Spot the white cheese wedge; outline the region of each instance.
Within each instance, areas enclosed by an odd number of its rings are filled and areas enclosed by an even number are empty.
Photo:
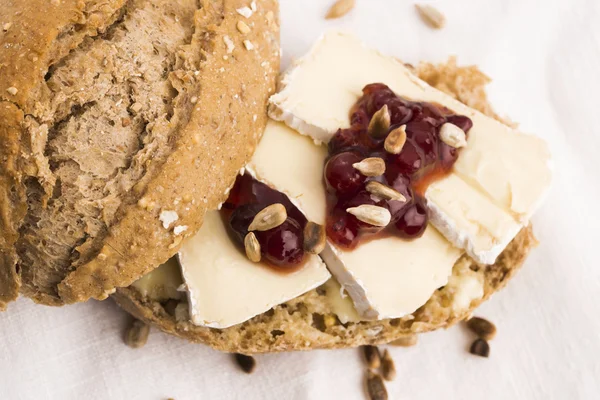
[[[423,237],[413,241],[407,241],[397,238],[382,238],[362,244],[355,250],[348,252],[336,248],[329,242],[321,255],[330,270],[352,299],[363,319],[375,319],[401,317],[414,311],[426,302],[435,289],[446,284],[455,262],[461,252],[449,244],[433,227],[429,227]],[[328,153],[325,146],[315,144],[308,137],[300,135],[280,122],[270,121],[255,154],[246,169],[290,197],[309,219],[320,224],[326,224],[326,195],[322,177],[323,165]],[[349,312],[339,311],[347,316]]]
[[[447,283],[454,264],[461,254],[460,250],[450,244],[430,225],[421,238],[411,241],[392,236],[363,243],[351,251],[344,251],[332,246],[327,247],[321,255],[328,267],[353,300],[358,313],[366,319],[377,319],[403,317],[415,311],[427,301],[435,290]]]
[[[537,137],[520,133],[438,91],[416,77],[399,61],[367,48],[353,36],[335,31],[324,35],[306,56],[297,62],[282,80],[283,90],[270,98],[270,116],[285,123],[318,142],[328,142],[337,129],[349,127],[349,111],[358,98],[366,84],[378,82],[385,83],[397,94],[413,100],[435,102],[472,119],[474,126],[469,132],[468,145],[461,151],[450,182],[443,180],[433,183],[425,194],[431,206],[432,222],[454,245],[464,248],[476,261],[487,264],[493,263],[499,254],[519,230],[526,224],[547,191],[551,181],[550,156],[547,144]],[[480,192],[482,198],[496,207],[469,198],[476,191]],[[443,204],[448,198],[443,193],[450,189],[455,198],[452,205]],[[451,186],[462,181],[472,189],[461,191]],[[493,216],[487,214],[491,208],[495,209]],[[507,218],[512,218],[515,222],[508,225]],[[499,220],[497,227],[489,222]],[[484,237],[480,239],[477,229]]]
[[[189,307],[192,324],[217,328],[225,328],[241,323],[278,305],[303,294],[326,282],[331,276],[324,264],[318,256],[310,255],[303,267],[292,273],[282,273],[259,263],[253,263],[236,247],[228,234],[218,211],[211,211],[206,214],[204,222],[199,232],[184,243],[178,255],[183,277],[188,290]]]
[[[142,296],[147,297],[156,301],[164,301],[170,299],[179,299],[183,297],[184,293],[178,290],[182,283],[183,283],[179,266],[175,258],[171,258],[166,262],[133,283],[132,286],[138,290]]]
[[[306,216],[309,220],[323,224],[325,220],[326,206],[325,190],[322,178],[324,162],[327,156],[327,149],[323,146],[316,146],[309,138],[300,135],[280,122],[269,120],[262,138],[251,160],[246,167],[246,170],[259,179],[287,195],[292,201]]]

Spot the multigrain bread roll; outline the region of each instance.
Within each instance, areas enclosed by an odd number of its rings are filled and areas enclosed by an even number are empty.
[[[279,66],[279,36],[277,0],[0,0],[0,295],[0,310],[20,292],[37,302],[52,305],[105,298],[117,288],[127,286],[175,254],[184,238],[194,234],[202,223],[204,213],[224,200],[237,173],[250,157],[266,124],[266,102],[274,88]],[[240,20],[248,29],[238,28]]]
[[[190,321],[185,298],[176,289],[181,282],[181,277],[171,275],[168,283],[163,276],[157,277],[157,289],[143,292],[136,286],[118,289],[113,297],[119,305],[136,317],[157,326],[164,331],[192,341],[207,344],[219,350],[249,354],[266,352],[349,347],[365,344],[386,343],[407,335],[448,327],[465,318],[480,304],[505,285],[521,266],[529,252],[537,243],[530,226],[521,231],[492,265],[480,265],[465,255],[456,262],[447,285],[435,291],[427,303],[413,313],[402,318],[355,322],[342,322],[334,304],[330,300],[328,292],[340,288],[326,284],[299,297],[278,306],[239,325],[224,329],[215,329],[193,325]],[[467,105],[499,120],[486,99],[484,87],[490,80],[475,67],[458,68],[454,60],[443,65],[421,64],[416,71],[417,75],[431,85],[451,95]],[[475,300],[465,297],[462,290],[470,280],[483,282],[483,297]]]

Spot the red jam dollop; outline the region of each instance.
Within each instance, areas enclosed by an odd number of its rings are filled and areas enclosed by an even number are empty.
[[[339,129],[328,144],[329,156],[325,163],[324,179],[327,190],[327,217],[326,230],[328,239],[343,248],[353,249],[363,240],[377,234],[395,235],[407,239],[413,239],[422,236],[428,222],[428,213],[424,196],[427,185],[449,173],[458,157],[459,149],[449,146],[440,139],[440,128],[445,123],[452,123],[468,133],[473,123],[468,117],[454,114],[451,110],[433,103],[409,101],[397,95],[385,84],[376,83],[365,86],[363,94],[351,111],[351,128]],[[375,226],[360,220],[345,210],[362,205],[373,205],[385,208],[391,213],[391,222],[385,227]],[[387,104],[390,117],[390,127],[385,135],[374,137],[368,133],[369,124],[374,114]],[[368,178],[352,166],[368,157],[377,157],[383,159],[386,167],[383,175]],[[384,148],[385,139],[390,132],[402,125],[406,126],[406,141],[399,154],[388,153]],[[405,197],[406,201],[382,199],[366,190],[367,183],[372,179],[394,189]]]
[[[305,258],[304,243],[304,229],[308,220],[289,199],[286,195],[271,188],[267,185],[255,179],[248,174],[238,176],[227,200],[222,207],[222,212],[227,227],[235,243],[243,250],[244,246],[244,239],[248,233],[248,227],[259,212],[268,206],[279,203],[285,207],[287,214],[287,218],[280,226],[264,231],[253,231],[261,247],[261,260],[278,269],[291,270],[301,266]]]

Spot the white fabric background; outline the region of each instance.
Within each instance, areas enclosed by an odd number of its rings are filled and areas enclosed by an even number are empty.
[[[600,397],[600,266],[598,261],[600,212],[600,134],[598,130],[600,94],[600,0],[493,0],[448,0],[435,2],[449,19],[444,31],[432,31],[422,25],[409,0],[359,0],[353,14],[339,21],[326,21],[322,18],[331,0],[282,0],[282,40],[285,66],[291,58],[302,55],[323,31],[337,26],[354,32],[371,45],[412,63],[420,60],[441,61],[451,54],[459,55],[459,63],[476,63],[495,80],[489,90],[496,108],[519,122],[524,130],[537,133],[549,141],[555,158],[555,180],[547,202],[534,218],[535,229],[541,243],[512,283],[477,312],[495,322],[499,329],[488,360],[471,356],[466,350],[472,338],[462,327],[423,335],[417,348],[391,348],[398,370],[398,379],[387,386],[392,399],[591,399]],[[0,399],[238,399],[363,399],[361,361],[357,350],[327,351],[259,356],[257,372],[252,377],[239,373],[227,355],[153,331],[146,347],[132,351],[121,343],[126,317],[112,301],[94,302],[56,309],[38,306],[23,298],[0,315]]]

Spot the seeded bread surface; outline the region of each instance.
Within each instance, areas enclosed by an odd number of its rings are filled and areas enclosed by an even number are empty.
[[[104,299],[118,287],[128,285],[176,253],[182,240],[198,231],[206,209],[214,209],[225,197],[239,170],[250,157],[266,124],[266,101],[274,89],[279,66],[278,6],[276,0],[36,0],[0,0],[0,163],[0,309],[19,292],[42,304],[59,305],[95,298]],[[250,30],[239,31],[236,24],[243,20]]]
[[[480,304],[505,285],[521,266],[529,252],[537,243],[530,226],[521,231],[498,258],[495,264],[487,266],[479,265],[466,255],[460,258],[453,268],[453,279],[468,276],[480,279],[484,284],[484,295],[482,299],[473,300],[467,308],[456,309],[455,297],[457,288],[450,283],[434,292],[428,302],[411,315],[402,318],[341,324],[325,297],[324,286],[278,306],[239,325],[222,330],[196,326],[190,323],[185,301],[175,308],[172,300],[162,304],[144,297],[133,287],[119,289],[113,297],[121,307],[138,318],[155,325],[165,332],[224,351],[251,354],[255,353],[332,348],[354,347],[359,345],[387,343],[407,335],[448,327],[465,318]],[[450,59],[448,63],[440,65],[422,64],[414,71],[423,79],[433,86],[455,97],[462,102],[495,118],[500,119],[493,111],[487,100],[484,88],[490,79],[475,67],[458,67],[454,59]]]

